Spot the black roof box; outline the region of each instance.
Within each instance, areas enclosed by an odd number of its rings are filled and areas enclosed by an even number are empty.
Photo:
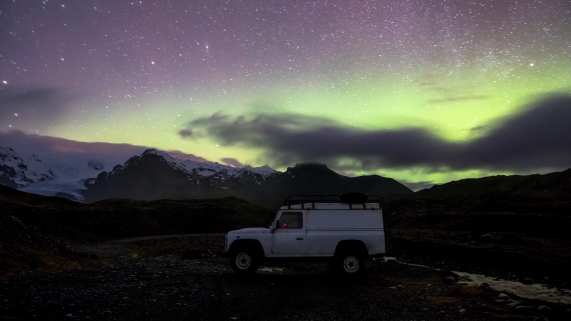
[[[363,203],[367,202],[369,196],[363,193],[353,192],[348,192],[350,193],[345,193],[340,195],[340,202],[343,203]]]

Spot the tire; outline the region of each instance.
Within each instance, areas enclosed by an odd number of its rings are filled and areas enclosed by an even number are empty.
[[[344,252],[337,256],[335,260],[335,270],[344,275],[358,275],[364,272],[365,264],[365,260],[363,256],[359,255],[352,251],[347,251],[349,252]]]
[[[261,264],[261,260],[252,248],[239,248],[231,253],[230,259],[230,263],[232,268],[235,273],[242,274],[251,274],[255,272]]]

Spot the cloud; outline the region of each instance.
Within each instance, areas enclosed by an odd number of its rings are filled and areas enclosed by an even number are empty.
[[[47,153],[52,154],[75,154],[79,155],[86,154],[97,156],[100,155],[104,156],[109,155],[113,155],[121,157],[128,157],[140,154],[148,147],[125,144],[99,143],[100,142],[90,143],[82,142],[61,138],[31,134],[27,134],[19,130],[14,130],[7,132],[0,132],[0,146],[5,147],[10,147],[14,149],[19,153],[23,153],[30,154],[34,153],[41,154]]]
[[[462,156],[458,161],[458,165],[471,166],[479,164],[486,164],[490,167],[500,169],[530,169],[544,167],[555,167],[566,168],[571,167],[571,95],[562,94],[544,98],[539,101],[526,107],[525,111],[506,120],[492,130],[487,135],[473,141],[461,148]]]
[[[251,119],[241,116],[234,118],[219,114],[191,121],[187,125],[203,136],[215,138],[221,145],[235,145],[266,150],[266,158],[275,166],[289,165],[297,161],[316,161],[335,164],[340,159],[355,159],[362,169],[420,167],[439,170],[444,169],[462,170],[475,169],[502,170],[532,170],[540,168],[568,168],[571,164],[571,95],[561,94],[546,97],[526,107],[522,113],[506,119],[486,132],[486,136],[462,143],[446,141],[421,128],[408,128],[396,130],[364,130],[346,127],[328,118],[311,117],[294,114],[258,115]]]
[[[169,155],[173,157],[178,159],[189,160],[201,163],[204,162],[208,162],[208,160],[202,157],[194,155],[195,154],[189,154],[176,150],[168,150],[170,151],[166,151]]]
[[[245,165],[238,161],[237,159],[233,158],[223,158],[219,160],[224,164],[229,165],[233,167],[240,168],[244,167]]]
[[[116,161],[119,165],[132,156],[141,154],[150,147],[134,145],[96,142],[92,143],[82,142],[61,138],[31,134],[27,134],[19,130],[14,130],[7,132],[0,132],[0,147],[8,147],[12,148],[22,155],[31,154],[47,155],[56,158],[67,159],[71,157],[86,159],[97,158],[103,158],[112,161]],[[176,150],[165,151],[174,158],[199,162],[208,162],[208,160],[199,156],[189,154]]]
[[[428,100],[429,103],[436,104],[445,103],[456,102],[472,100],[486,100],[491,98],[491,96],[489,95],[454,95],[456,96],[445,97],[447,98],[436,99],[432,99]]]
[[[486,100],[492,98],[492,96],[485,94],[481,94],[473,93],[479,91],[477,87],[473,85],[468,86],[467,88],[465,84],[450,84],[444,81],[446,80],[438,75],[433,73],[426,73],[421,76],[421,78],[415,82],[419,87],[421,89],[432,95],[436,95],[436,98],[428,99],[427,102],[431,104],[442,104],[475,100]]]
[[[183,138],[190,138],[194,137],[193,134],[192,130],[188,129],[184,129],[182,130],[181,130],[177,133]]]
[[[14,128],[44,128],[48,126],[53,125],[52,122],[56,121],[65,113],[76,96],[60,89],[45,87],[38,88],[18,89],[4,89],[0,99],[0,128],[7,128],[9,124]]]
[[[481,126],[477,126],[470,129],[470,131],[474,133],[474,132],[478,133],[477,132],[485,131],[488,127],[488,126],[479,125]]]

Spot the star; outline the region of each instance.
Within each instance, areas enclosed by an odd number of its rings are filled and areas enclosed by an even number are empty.
[[[58,137],[91,141],[101,140],[95,133],[110,133],[113,142],[145,144],[155,140],[158,148],[180,149],[211,160],[231,155],[236,158],[257,160],[251,165],[286,166],[281,157],[303,162],[308,157],[339,164],[337,168],[362,174],[385,173],[395,179],[445,182],[447,174],[424,170],[424,164],[415,168],[387,165],[376,152],[361,154],[332,147],[322,152],[316,148],[314,157],[306,148],[285,146],[278,141],[286,131],[319,138],[318,128],[329,128],[328,124],[313,123],[313,117],[328,119],[333,124],[359,132],[380,133],[415,127],[461,144],[494,131],[474,131],[497,118],[519,114],[539,93],[549,95],[571,87],[568,33],[571,12],[567,8],[570,0],[508,1],[492,6],[486,1],[409,0],[405,1],[334,0],[324,1],[283,1],[249,0],[247,6],[235,1],[188,1],[184,5],[166,1],[114,0],[74,1],[68,9],[66,0],[39,0],[34,7],[23,1],[1,1],[2,7],[0,29],[6,31],[1,44],[7,48],[0,56],[0,129],[5,129],[14,120],[14,128],[26,131],[36,128]],[[212,113],[220,113],[209,126],[228,126],[228,131],[215,127],[204,127],[202,138],[178,142],[176,129]],[[252,143],[254,135],[230,137],[231,130],[247,125],[273,139],[261,145]],[[276,129],[256,128],[275,113],[292,115],[286,124],[275,123]],[[462,179],[468,170],[449,175]],[[13,115],[17,109],[25,113],[23,117]],[[238,119],[227,124],[222,117]],[[35,91],[18,94],[20,88]],[[152,122],[156,130],[146,130]],[[488,170],[473,169],[484,175]]]

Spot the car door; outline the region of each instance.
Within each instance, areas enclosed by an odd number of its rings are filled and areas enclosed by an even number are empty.
[[[273,233],[274,243],[273,241],[274,246],[272,251],[275,256],[306,256],[306,240],[304,224],[304,211],[297,211],[283,211],[278,220],[279,227],[278,225]]]

